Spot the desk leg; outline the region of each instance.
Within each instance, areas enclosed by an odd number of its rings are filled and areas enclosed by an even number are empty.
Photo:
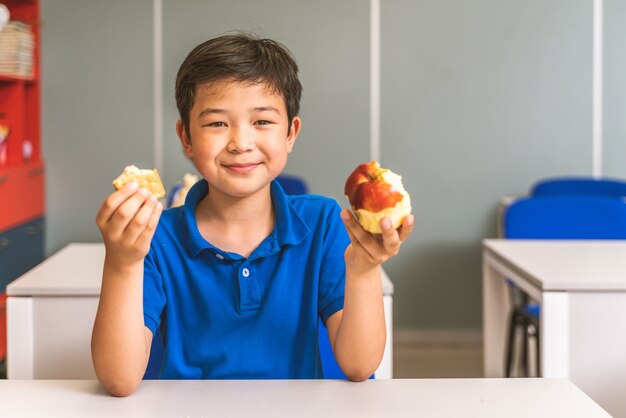
[[[33,354],[33,328],[34,324],[33,317],[33,299],[30,297],[13,297],[11,296],[7,298],[7,375],[8,379],[34,379]]]
[[[569,369],[570,339],[569,330],[570,326],[569,319],[569,300],[567,292],[542,292],[540,324],[541,359],[540,357],[541,376],[547,378],[569,378]]]
[[[504,277],[497,271],[492,262],[491,257],[487,254],[483,254],[483,357],[484,377],[494,378],[495,377],[504,377],[505,347],[508,316],[510,309],[510,304]]]

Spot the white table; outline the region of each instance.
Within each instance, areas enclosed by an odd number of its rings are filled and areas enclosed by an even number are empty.
[[[103,243],[88,244],[80,243],[67,246],[7,286],[7,370],[9,379],[95,379],[90,350],[91,333],[98,303],[105,252]],[[376,374],[378,379],[392,378],[392,311],[393,285],[383,271],[383,294],[387,331],[387,339],[384,356]]]
[[[302,418],[339,417],[412,417],[449,418],[470,417],[493,418],[551,418],[555,417],[582,418],[610,417],[607,413],[572,383],[563,379],[449,379],[433,380],[387,379],[355,383],[337,380],[293,380],[163,381],[143,381],[137,392],[126,398],[111,398],[94,380],[50,380],[0,381],[0,400],[3,416],[36,417],[148,417],[152,418],[167,417],[298,417]]]
[[[490,239],[483,242],[483,309],[484,331],[484,368],[486,377],[499,377],[504,375],[504,355],[510,305],[508,291],[504,279],[509,278],[533,299],[540,303],[541,376],[568,378],[612,414],[626,417],[626,241],[604,241],[504,240]]]

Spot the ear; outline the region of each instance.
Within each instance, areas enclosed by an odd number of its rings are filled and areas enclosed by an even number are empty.
[[[182,120],[179,119],[176,124],[176,131],[183,148],[184,153],[188,158],[192,158],[193,155],[191,142],[188,136]]]
[[[292,120],[289,134],[287,138],[287,153],[291,153],[297,137],[300,131],[301,127],[301,119],[299,116],[295,116]]]

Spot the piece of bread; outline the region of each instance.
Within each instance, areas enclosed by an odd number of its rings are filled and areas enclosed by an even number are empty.
[[[165,190],[157,170],[140,169],[133,165],[126,167],[121,175],[112,182],[116,190],[119,190],[129,183],[134,182],[138,183],[139,187],[147,189],[158,198],[161,198],[165,196]]]

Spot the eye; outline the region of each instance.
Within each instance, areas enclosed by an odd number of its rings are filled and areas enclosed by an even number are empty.
[[[273,122],[271,122],[267,120],[260,120],[255,122],[255,125],[269,125]]]
[[[224,127],[227,125],[223,122],[218,121],[214,122],[211,122],[204,125],[202,126],[213,127]]]

